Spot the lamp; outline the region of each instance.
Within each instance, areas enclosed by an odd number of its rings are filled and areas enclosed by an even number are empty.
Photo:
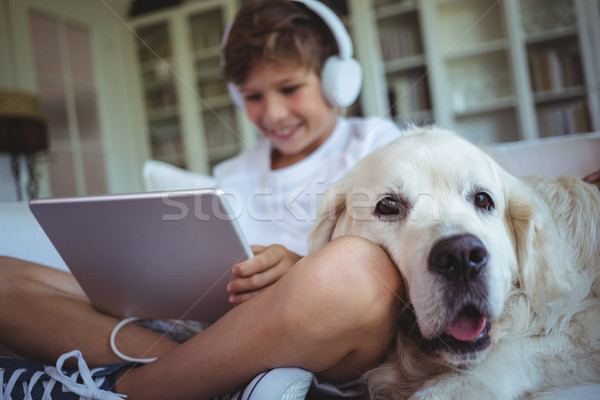
[[[27,192],[30,199],[36,197],[38,188],[35,170],[35,160],[34,153],[48,148],[46,125],[42,116],[37,98],[31,94],[24,92],[16,91],[0,90],[0,152],[11,153],[11,168],[17,191],[18,201],[22,200],[20,164],[20,156],[24,155],[28,172]]]

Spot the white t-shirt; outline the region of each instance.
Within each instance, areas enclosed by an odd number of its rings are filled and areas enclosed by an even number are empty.
[[[282,169],[271,170],[271,143],[264,138],[254,146],[235,157],[219,164],[215,167],[214,172],[219,187],[228,194],[228,199],[250,244],[259,244],[263,245],[280,244],[301,255],[306,255],[308,250],[308,235],[315,220],[317,205],[324,192],[362,158],[373,150],[401,136],[401,130],[392,122],[386,119],[372,118],[338,118],[334,131],[323,144],[306,158],[297,163]]]

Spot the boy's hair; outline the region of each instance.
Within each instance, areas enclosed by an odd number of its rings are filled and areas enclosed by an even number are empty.
[[[326,23],[317,15],[301,3],[287,0],[262,0],[253,2],[240,9],[233,22],[224,50],[224,74],[226,80],[239,85],[246,81],[249,72],[258,62],[267,61],[279,64],[299,66],[312,69],[319,75],[322,68],[327,58],[338,53],[337,43]]]

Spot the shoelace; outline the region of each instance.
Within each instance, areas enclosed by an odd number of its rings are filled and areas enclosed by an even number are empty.
[[[24,400],[32,400],[31,394],[35,385],[39,382],[44,385],[44,391],[41,400],[51,400],[51,392],[57,382],[63,385],[63,390],[67,390],[78,395],[83,399],[104,400],[121,400],[127,396],[103,390],[98,388],[104,381],[104,377],[93,379],[93,375],[103,369],[99,368],[90,371],[80,351],[74,350],[59,357],[55,367],[45,366],[45,372],[38,371],[33,374],[29,382],[23,382],[23,390],[25,394]],[[4,370],[0,369],[0,400],[11,400],[11,394],[20,375],[27,371],[24,369],[19,369],[14,371],[8,380],[4,389]],[[69,376],[63,373],[62,368],[65,361],[73,357],[77,358],[78,362],[78,371]],[[79,375],[83,381],[83,384],[77,382]],[[51,379],[43,378],[44,373]]]

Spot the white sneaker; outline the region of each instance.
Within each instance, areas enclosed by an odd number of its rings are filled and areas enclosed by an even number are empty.
[[[32,400],[75,400],[79,399],[106,400],[122,400],[125,396],[113,392],[116,372],[124,368],[131,367],[132,363],[116,364],[90,370],[80,352],[76,350],[59,356],[55,367],[27,361],[15,358],[6,358],[0,357],[0,400],[12,400],[23,399]],[[76,358],[78,362],[78,368],[69,372],[63,370],[64,362],[70,358]]]
[[[258,375],[244,388],[234,393],[224,396],[217,397],[213,400],[300,400],[305,399],[312,382],[313,377],[312,373],[303,369],[294,367],[286,367],[273,369],[262,373]]]

